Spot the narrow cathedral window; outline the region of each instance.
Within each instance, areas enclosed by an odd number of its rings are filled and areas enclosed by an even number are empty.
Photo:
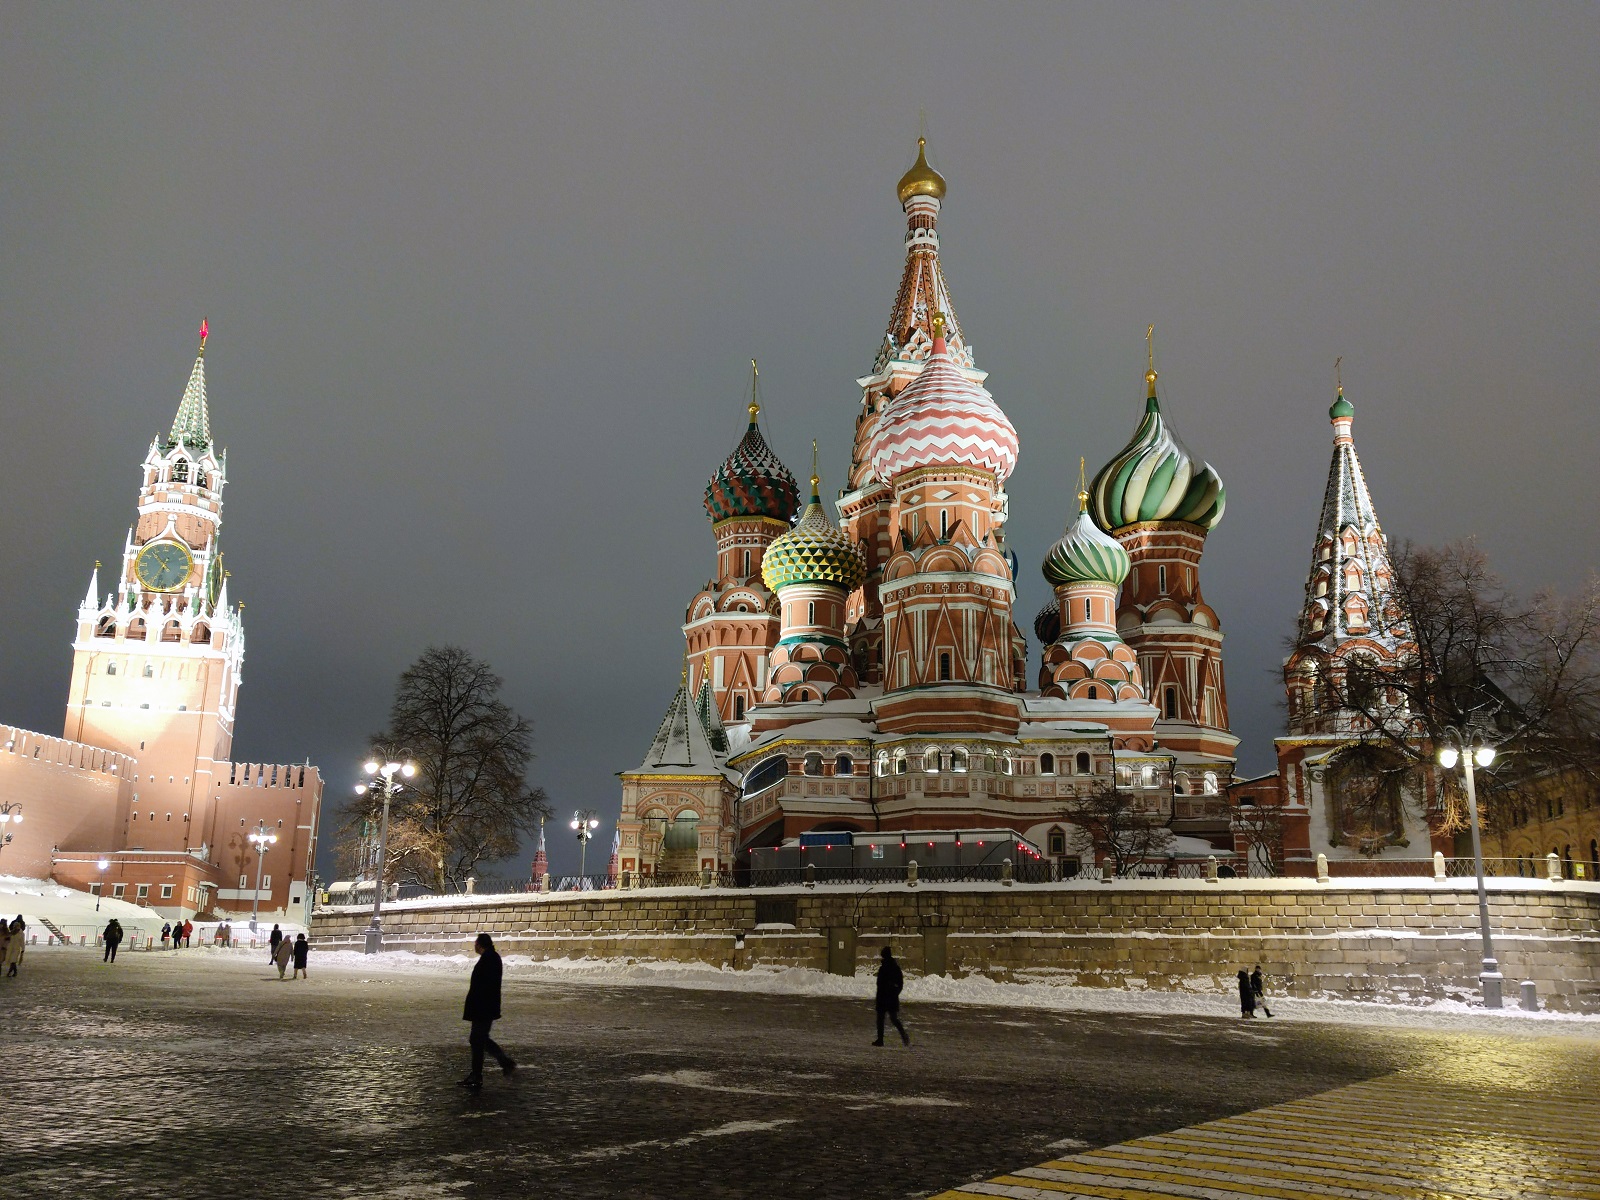
[[[939,677],[940,681],[950,681],[952,677],[951,664],[951,655],[946,652],[939,655]]]
[[[1093,619],[1092,608],[1092,602],[1089,598],[1084,600],[1084,620],[1089,621]]]
[[[941,539],[947,537],[948,533],[948,511],[942,509],[940,512],[940,535]]]
[[[845,754],[841,754],[836,757],[835,766],[835,776],[850,776],[854,774],[854,766],[852,756]]]
[[[1166,719],[1177,719],[1177,688],[1169,686],[1164,689],[1164,715]]]
[[[1076,756],[1076,770],[1078,774],[1089,774],[1091,771],[1091,760],[1088,752],[1079,752]]]
[[[749,550],[743,551],[743,576],[748,577],[751,573],[751,554]]]
[[[816,605],[814,601],[808,603],[808,625],[816,625]]]
[[[1095,700],[1099,699],[1098,687],[1092,684],[1088,686],[1086,694],[1088,700]]]
[[[1165,564],[1158,566],[1158,589],[1161,594],[1165,595],[1167,592],[1167,573]]]
[[[1055,760],[1053,754],[1046,752],[1040,755],[1039,764],[1040,775],[1053,775],[1055,772]]]
[[[114,661],[107,664],[106,674],[111,675],[117,675],[117,665]]]
[[[734,712],[736,721],[743,720],[745,713],[745,700],[743,696],[735,696],[734,701]]]

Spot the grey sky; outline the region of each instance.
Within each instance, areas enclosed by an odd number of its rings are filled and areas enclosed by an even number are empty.
[[[1203,563],[1204,590],[1224,622],[1231,708],[1245,772],[1270,766],[1282,641],[1297,613],[1329,457],[1333,359],[1342,353],[1358,446],[1389,536],[1433,542],[1474,533],[1517,586],[1571,586],[1599,561],[1593,466],[1600,430],[1592,395],[1600,367],[1600,6],[1578,5],[564,5],[9,5],[0,47],[0,455],[8,542],[0,588],[0,720],[55,733],[65,705],[72,617],[94,560],[118,559],[148,439],[172,419],[205,315],[213,428],[230,453],[223,537],[249,636],[235,757],[319,762],[340,800],[402,668],[429,642],[457,642],[492,660],[539,731],[537,776],[563,815],[579,804],[616,814],[616,771],[636,764],[678,680],[682,610],[715,563],[700,491],[741,432],[749,357],[761,358],[769,439],[799,476],[815,435],[830,495],[843,477],[855,409],[899,280],[903,221],[893,194],[926,108],[932,160],[950,182],[940,230],[956,309],[1022,442],[1008,533],[1023,562],[1019,619],[1025,630],[1047,593],[1037,563],[1073,508],[1078,455],[1095,468],[1127,440],[1141,408],[1145,324],[1154,322],[1164,405],[1174,429],[1225,478],[1230,504]],[[563,821],[551,843],[558,867],[575,858]]]

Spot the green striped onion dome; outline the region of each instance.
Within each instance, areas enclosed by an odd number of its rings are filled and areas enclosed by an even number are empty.
[[[1196,460],[1166,426],[1156,396],[1148,397],[1146,411],[1129,445],[1098,472],[1091,484],[1090,511],[1101,528],[1110,531],[1145,521],[1181,521],[1209,530],[1221,521],[1225,505],[1225,488],[1219,476],[1209,464]]]
[[[793,529],[774,540],[766,550],[762,565],[762,578],[767,587],[775,592],[787,586],[804,583],[817,583],[835,586],[848,592],[860,585],[867,573],[862,551],[827,517],[817,493],[813,492],[810,502]]]
[[[1091,583],[1119,586],[1127,576],[1132,564],[1128,553],[1117,541],[1101,530],[1085,509],[1057,543],[1048,552],[1042,566],[1042,574],[1052,586]]]
[[[770,449],[752,416],[746,433],[729,457],[720,465],[706,487],[704,505],[713,523],[736,517],[763,516],[790,522],[799,506],[797,484],[790,472]]]

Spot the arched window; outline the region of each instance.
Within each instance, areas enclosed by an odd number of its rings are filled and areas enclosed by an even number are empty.
[[[734,700],[734,715],[735,721],[743,721],[746,711],[746,701],[744,695],[735,695]]]
[[[210,642],[211,636],[210,628],[206,624],[202,623],[196,625],[191,636],[191,641],[196,644],[206,644]]]
[[[1177,698],[1177,688],[1173,686],[1166,686],[1163,690],[1163,714],[1165,718],[1171,720],[1177,718],[1178,707]]]
[[[937,746],[927,746],[923,754],[923,768],[926,773],[933,774],[938,772],[940,768],[940,752]]]
[[[948,535],[948,511],[944,509],[940,509],[940,538],[945,539]]]
[[[808,776],[821,776],[823,772],[822,757],[820,753],[813,752],[805,755],[803,762],[803,773]]]
[[[169,621],[163,629],[161,640],[164,642],[178,642],[182,640],[181,629],[177,621]]]
[[[949,681],[952,679],[951,660],[951,655],[947,652],[941,652],[939,655],[939,681]]]
[[[129,623],[126,636],[130,640],[145,641],[147,636],[145,621],[141,618],[136,618]]]
[[[1206,771],[1203,776],[1203,786],[1204,794],[1209,795],[1213,795],[1217,793],[1218,789],[1218,777],[1215,771]]]
[[[1084,601],[1084,608],[1083,619],[1087,622],[1093,620],[1092,602],[1088,597]]]
[[[877,774],[881,777],[889,774],[889,755],[887,751],[879,751],[876,758],[877,768]]]
[[[188,469],[189,465],[186,461],[178,460],[173,464],[172,473],[172,479],[177,482],[183,482],[188,480]]]
[[[951,769],[956,772],[967,772],[969,763],[969,756],[965,748],[956,747],[951,750],[950,757]]]
[[[144,678],[153,678],[154,674],[153,665],[149,663],[145,663],[143,669],[142,674]]]
[[[816,625],[816,605],[814,601],[808,602],[808,625]]]
[[[1014,758],[1011,750],[1005,750],[1002,755],[1002,772],[1006,775],[1012,775],[1014,772]]]
[[[1053,826],[1048,833],[1048,851],[1051,856],[1063,856],[1066,852],[1066,839],[1065,832],[1060,826]]]
[[[895,774],[904,774],[908,772],[908,760],[906,752],[903,748],[899,748],[894,752]]]
[[[788,773],[789,764],[787,758],[782,755],[775,755],[764,760],[751,770],[744,780],[744,792],[750,794],[762,790],[784,778]]]
[[[1158,565],[1158,592],[1164,596],[1167,592],[1167,570],[1165,565]]]
[[[1045,752],[1040,755],[1039,762],[1040,775],[1051,775],[1055,774],[1055,758],[1050,752]]]
[[[751,573],[751,553],[748,549],[743,552],[743,576],[748,578]]]
[[[1075,763],[1076,773],[1085,775],[1090,774],[1092,769],[1091,758],[1088,752],[1081,751],[1076,754]]]
[[[1090,700],[1099,700],[1099,689],[1095,684],[1089,684],[1086,690],[1086,698]]]
[[[117,662],[108,662],[105,673],[108,675],[116,675],[118,672]]]
[[[110,638],[115,637],[116,631],[115,619],[111,617],[106,617],[101,619],[96,628],[95,636],[99,637]]]
[[[854,774],[854,765],[853,758],[847,754],[841,754],[836,757],[834,773],[837,776],[850,776]]]

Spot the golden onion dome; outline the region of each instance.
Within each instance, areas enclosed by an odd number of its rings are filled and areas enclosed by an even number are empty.
[[[896,192],[903,207],[913,196],[926,195],[941,201],[946,193],[946,180],[928,164],[925,154],[926,138],[918,137],[919,150],[916,162],[900,179]]]

